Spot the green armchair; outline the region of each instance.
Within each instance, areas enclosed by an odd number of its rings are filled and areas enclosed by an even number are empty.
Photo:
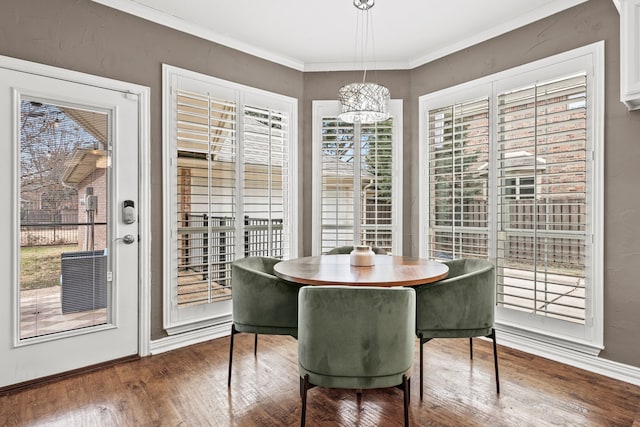
[[[297,338],[298,292],[301,286],[296,284],[284,281],[274,275],[273,267],[280,259],[264,257],[245,257],[232,262],[232,304],[233,320],[231,328],[228,381],[229,387],[231,379],[234,335],[241,332],[255,333],[254,354],[257,354],[257,340],[258,334],[280,335],[290,335]]]
[[[445,263],[449,268],[449,273],[446,279],[429,284],[416,287],[416,334],[420,341],[420,398],[423,398],[423,344],[434,338],[469,338],[470,346],[470,357],[473,358],[472,337],[485,336],[492,339],[497,394],[499,391],[499,382],[497,352],[494,324],[496,282],[494,265],[489,261],[478,259],[456,259]]]
[[[327,252],[327,255],[350,254],[354,247],[355,246],[340,246],[342,247],[338,247],[334,248]],[[376,247],[371,247],[372,251],[377,255],[387,255],[387,253],[384,249]]]
[[[332,388],[365,389],[397,387],[404,391],[404,411],[405,425],[408,425],[408,407],[410,391],[410,375],[414,355],[415,291],[410,288],[353,287],[345,286],[308,286],[301,289],[299,295],[298,352],[302,406],[301,425],[305,426],[307,395],[308,390],[315,386]]]

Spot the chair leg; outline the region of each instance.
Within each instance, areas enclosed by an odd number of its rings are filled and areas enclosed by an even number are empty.
[[[424,399],[423,398],[423,346],[424,342],[422,338],[422,334],[419,334],[420,350],[420,366],[419,370],[420,372],[420,400]]]
[[[258,335],[256,332],[254,340],[254,357],[257,356],[257,349],[258,339]]]
[[[305,426],[306,418],[306,410],[307,392],[309,388],[309,379],[308,374],[304,374],[304,378],[301,378],[302,388],[301,393],[302,403],[301,418],[301,422],[300,426],[303,427]]]
[[[404,411],[404,423],[405,427],[409,426],[409,409],[408,411],[409,405],[410,383],[410,379],[408,379],[406,375],[403,375],[403,389]]]
[[[470,359],[473,359],[473,344],[472,337],[469,337],[469,345],[470,355]]]
[[[233,345],[234,343],[234,335],[238,333],[235,328],[235,325],[232,324],[231,328],[230,341],[229,363],[228,372],[228,387],[230,387],[232,368]]]
[[[493,344],[494,365],[495,369],[496,384],[497,394],[501,393],[500,392],[499,374],[498,363],[497,353],[496,336],[495,329],[492,328],[492,331],[490,337],[492,338]]]

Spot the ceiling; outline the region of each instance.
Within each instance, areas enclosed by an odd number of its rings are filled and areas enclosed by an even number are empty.
[[[362,68],[363,64],[357,55],[361,55],[362,49],[356,50],[356,26],[360,12],[353,5],[352,0],[318,0],[314,2],[297,0],[92,0],[97,2],[172,28],[192,34],[301,71],[319,71],[350,70]],[[373,24],[373,49],[369,48],[364,64],[369,69],[410,69],[584,2],[584,0],[378,0],[370,12]],[[374,59],[375,63],[365,63]]]

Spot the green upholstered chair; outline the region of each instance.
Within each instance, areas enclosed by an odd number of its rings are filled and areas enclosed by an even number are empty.
[[[448,278],[429,284],[415,287],[416,295],[416,334],[420,341],[420,399],[423,395],[423,344],[434,338],[469,338],[470,346],[470,357],[473,358],[472,337],[485,336],[492,339],[497,393],[499,393],[499,382],[497,352],[494,325],[496,282],[494,265],[487,260],[475,259],[456,259],[445,263],[449,268]]]
[[[297,336],[297,326],[298,292],[301,286],[296,284],[284,281],[274,275],[273,267],[280,259],[264,257],[245,257],[232,262],[232,304],[233,320],[231,330],[228,381],[230,387],[231,376],[234,335],[241,332],[255,333],[254,354],[257,354],[257,340],[258,334],[285,335]]]
[[[299,295],[298,344],[298,358],[302,404],[301,425],[305,425],[307,391],[314,386],[355,389],[359,391],[365,389],[397,387],[404,391],[404,409],[405,425],[408,425],[408,409],[410,390],[410,376],[414,354],[415,291],[410,288],[355,287],[345,286],[308,286],[301,289]]]
[[[350,254],[354,247],[355,246],[340,246],[342,247],[338,247],[334,248],[327,252],[327,255],[348,254]],[[376,247],[371,248],[374,253],[378,255],[387,255],[387,253],[384,249]]]

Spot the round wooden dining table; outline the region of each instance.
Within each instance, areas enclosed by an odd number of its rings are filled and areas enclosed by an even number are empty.
[[[352,266],[348,254],[303,257],[280,262],[274,265],[274,272],[278,277],[291,282],[308,285],[343,285],[391,287],[396,286],[414,286],[433,282],[446,278],[448,274],[448,266],[439,262],[420,258],[400,256],[376,255],[374,266]]]

